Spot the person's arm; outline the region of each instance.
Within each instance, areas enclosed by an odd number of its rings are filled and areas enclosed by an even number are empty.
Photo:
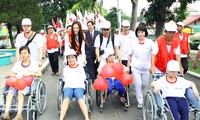
[[[38,65],[41,66],[42,66],[42,62],[43,52],[43,48],[41,46],[39,49],[38,47],[39,55],[39,60]]]
[[[193,65],[193,69],[197,69],[198,63],[200,56],[200,49],[197,53],[196,57],[195,57]]]
[[[95,50],[96,58],[98,61],[99,62],[100,61],[99,48],[100,47],[96,47]]]
[[[16,47],[16,61],[19,61],[20,56],[19,53],[19,47]]]
[[[151,84],[151,85],[154,89],[155,94],[156,93],[159,93],[160,91],[160,87],[159,89],[158,85],[156,81],[153,81]]]
[[[199,93],[197,89],[195,84],[193,84],[195,83],[190,81],[191,83],[191,87],[195,96],[199,96]]]
[[[182,66],[180,54],[181,53],[180,49],[180,45],[179,45],[176,50],[175,52],[176,54],[176,61],[180,62],[179,63],[180,69],[181,74],[183,75],[184,74],[184,70]]]
[[[86,45],[84,41],[83,40],[81,47],[81,54],[83,55],[83,59],[84,61],[83,62],[85,63],[82,63],[86,65],[86,58],[85,49],[85,45]]]

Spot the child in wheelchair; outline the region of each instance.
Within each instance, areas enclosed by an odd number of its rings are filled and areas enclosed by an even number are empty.
[[[22,46],[19,51],[20,55],[22,59],[23,60],[19,60],[21,61],[16,62],[14,66],[8,75],[8,77],[16,77],[16,79],[18,79],[22,80],[22,77],[25,76],[37,76],[41,77],[42,75],[42,74],[38,65],[35,61],[31,60],[29,56],[30,56],[30,49],[26,46]],[[28,94],[30,91],[30,86],[26,86],[23,90],[18,90],[14,87],[9,87],[7,93],[6,99],[6,103],[4,115],[4,120],[9,120],[10,118],[9,114],[10,108],[12,101],[14,95],[17,94],[18,98],[18,111],[16,117],[12,120],[23,120],[22,114],[22,110],[24,102],[24,95]]]
[[[114,87],[118,92],[118,94],[120,102],[125,103],[126,100],[124,96],[125,88],[123,84],[122,85],[121,81],[114,78],[106,78],[106,79],[108,83],[108,89],[105,93],[103,97],[103,98],[105,102],[108,98],[108,96],[112,91]],[[114,57],[114,50],[109,48],[106,48],[104,54],[103,53],[102,58],[103,58],[105,59],[101,61],[97,71],[100,73],[102,72],[100,72],[103,66],[107,63],[111,65],[112,65],[116,62],[118,62],[115,58],[114,60],[115,55]],[[127,71],[128,73],[128,69],[125,67],[124,71]]]
[[[85,120],[89,120],[88,111],[87,107],[86,106],[85,102],[83,98],[85,88],[85,84],[84,82],[86,79],[86,75],[84,70],[83,67],[78,64],[77,63],[77,57],[76,53],[73,49],[69,49],[66,54],[67,59],[68,63],[68,64],[63,70],[63,81],[65,82],[63,90],[64,92],[64,99],[61,108],[60,116],[60,120],[63,120],[67,111],[69,103],[73,96],[75,96],[78,101],[78,103],[81,109],[84,116]]]
[[[167,64],[167,75],[160,78],[159,80],[155,81],[152,82],[151,85],[154,89],[155,94],[156,93],[160,93],[162,90],[162,95],[166,100],[169,105],[170,109],[175,120],[188,120],[189,118],[189,110],[185,96],[185,92],[187,88],[191,87],[193,91],[196,96],[199,96],[199,94],[195,84],[193,82],[183,79],[185,78],[179,77],[177,75],[180,70],[179,64],[180,63],[174,60],[170,60]]]

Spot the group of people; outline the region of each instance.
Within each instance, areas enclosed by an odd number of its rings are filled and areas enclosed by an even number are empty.
[[[128,20],[122,20],[122,31],[116,34],[112,34],[111,29],[111,24],[109,21],[105,21],[102,25],[102,32],[94,30],[95,25],[93,21],[88,21],[87,23],[88,31],[83,32],[81,23],[78,21],[73,22],[73,24],[68,26],[65,31],[58,33],[54,32],[54,27],[51,25],[48,26],[48,33],[44,35],[44,31],[40,31],[41,35],[31,30],[32,23],[29,18],[24,18],[22,21],[23,32],[17,35],[16,42],[16,60],[18,61],[13,68],[9,76],[15,76],[20,79],[21,75],[43,76],[42,75],[38,67],[42,65],[42,59],[44,56],[48,56],[52,72],[52,75],[60,76],[59,69],[59,63],[58,56],[59,54],[64,56],[63,66],[65,66],[62,73],[65,82],[64,91],[64,100],[61,109],[60,120],[63,120],[68,107],[69,102],[74,94],[77,99],[79,104],[85,118],[85,120],[89,119],[86,105],[83,100],[84,90],[85,88],[84,81],[86,78],[83,66],[89,74],[93,83],[101,71],[101,67],[107,63],[113,64],[117,61],[121,62],[124,66],[124,71],[132,74],[134,81],[134,86],[137,102],[137,106],[140,110],[143,106],[143,91],[149,83],[149,73],[156,74],[155,79],[165,79],[160,77],[157,73],[167,73],[167,79],[172,85],[178,81],[176,77],[178,71],[180,70],[180,74],[184,75],[188,70],[188,59],[190,52],[189,41],[190,43],[189,35],[183,32],[182,30],[184,26],[183,22],[176,23],[172,21],[165,24],[164,35],[156,39],[155,43],[147,37],[148,33],[145,23],[140,23],[134,32],[130,30],[130,24]],[[125,102],[124,93],[124,87],[120,80],[114,79],[114,86],[113,85],[111,78],[106,78],[107,82],[109,83],[108,94],[111,93],[113,86],[117,90],[121,102]],[[180,87],[188,88],[186,94],[181,97],[193,100],[193,95],[199,95],[194,84],[191,82],[185,82],[186,85]],[[13,95],[17,93],[16,88],[10,88],[7,98],[5,114],[4,115],[4,119],[9,119],[9,109]],[[28,89],[26,88],[22,91],[18,91],[18,105],[19,103],[17,118],[23,119],[21,115],[23,102],[23,95],[27,94]],[[178,65],[178,69],[171,69],[168,65],[168,61],[175,60]],[[155,87],[155,91],[159,91],[162,82],[153,82],[151,86]],[[197,62],[200,56],[200,51],[194,62],[194,68],[197,68]],[[169,102],[174,104],[178,100],[170,99]],[[179,108],[177,107],[172,110],[175,114]],[[104,96],[106,100],[108,96]],[[193,104],[196,105],[196,100]]]

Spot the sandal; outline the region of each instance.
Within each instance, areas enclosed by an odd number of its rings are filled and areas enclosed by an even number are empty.
[[[127,100],[123,97],[120,97],[120,101],[121,103],[125,103],[126,101]]]

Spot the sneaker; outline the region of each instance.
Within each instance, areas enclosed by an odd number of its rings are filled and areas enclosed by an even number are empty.
[[[22,114],[17,114],[13,120],[23,120]]]
[[[126,101],[127,100],[123,97],[120,97],[120,101],[121,103],[125,103]]]
[[[59,76],[60,75],[59,72],[56,72],[56,76]]]
[[[143,105],[141,104],[139,104],[138,103],[137,108],[142,109]]]
[[[5,111],[3,120],[10,120],[9,112],[6,112]]]

